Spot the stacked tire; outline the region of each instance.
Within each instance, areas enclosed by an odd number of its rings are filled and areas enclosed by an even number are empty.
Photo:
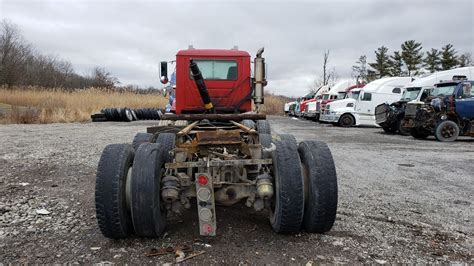
[[[101,114],[102,112],[104,114],[107,121],[117,121],[130,122],[136,119],[137,121],[135,112],[132,109],[128,108],[106,108],[101,110]]]
[[[101,110],[101,112],[105,117],[105,121],[115,121],[128,122],[140,120],[160,120],[162,115],[162,109],[158,108],[143,108],[139,109],[121,108],[106,108]]]
[[[135,112],[137,116],[138,120],[160,120],[162,115],[162,109],[156,108],[143,108],[141,109],[134,109]]]

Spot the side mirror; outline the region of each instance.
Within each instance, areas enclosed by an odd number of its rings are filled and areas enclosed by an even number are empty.
[[[162,84],[164,84],[168,83],[168,78],[167,67],[167,63],[166,61],[162,61],[160,64],[160,80]]]

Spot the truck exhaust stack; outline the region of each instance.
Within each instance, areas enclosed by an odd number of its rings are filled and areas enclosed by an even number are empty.
[[[264,51],[263,47],[257,51],[256,57],[254,63],[254,82],[255,86],[254,95],[254,103],[257,114],[260,110],[261,105],[264,103],[263,93],[263,89],[266,84],[265,75],[265,66],[264,59],[262,55]]]

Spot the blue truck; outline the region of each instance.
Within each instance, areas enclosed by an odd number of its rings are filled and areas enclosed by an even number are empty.
[[[437,140],[445,142],[454,141],[460,136],[469,136],[474,137],[474,88],[473,90],[474,81],[449,81],[436,84],[430,95],[425,102],[411,102],[407,103],[403,123],[403,127],[409,130],[412,136],[418,139],[424,139],[433,134]]]

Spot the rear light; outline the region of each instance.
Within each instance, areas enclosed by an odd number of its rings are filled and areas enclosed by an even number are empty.
[[[206,186],[208,183],[208,178],[206,176],[202,175],[201,175],[199,176],[198,177],[198,181],[197,179],[198,184],[202,186]]]
[[[196,187],[196,192],[198,213],[200,228],[200,234],[207,236],[214,236],[216,229],[215,204],[214,200],[213,179],[208,174],[204,173],[195,173]]]
[[[214,231],[212,225],[205,223],[203,225],[202,223],[201,229],[201,233],[204,235],[211,235],[213,232]]]

